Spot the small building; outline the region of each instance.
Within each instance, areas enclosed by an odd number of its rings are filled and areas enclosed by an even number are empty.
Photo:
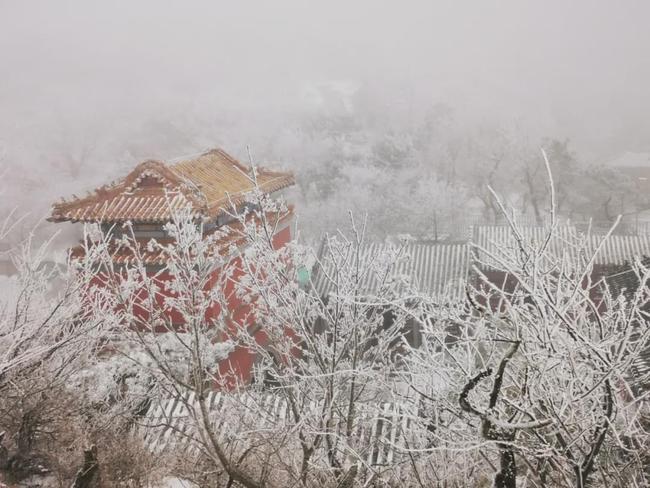
[[[520,241],[516,238],[510,226],[478,226],[474,228],[472,241],[473,251],[473,258],[477,266],[491,283],[510,291],[513,284],[503,267],[516,255],[522,264],[527,258],[526,253],[546,243],[548,260],[537,264],[550,270],[563,260],[580,269],[586,266],[593,255],[591,279],[592,283],[617,272],[624,266],[635,259],[650,255],[650,236],[645,234],[623,235],[613,234],[608,237],[602,234],[585,234],[571,224],[558,225],[547,243],[549,228],[541,226],[518,226]]]
[[[416,307],[421,297],[444,306],[453,306],[464,304],[470,277],[471,257],[469,244],[465,243],[442,243],[429,241],[413,242],[397,245],[386,243],[365,242],[358,246],[350,244],[332,251],[324,240],[313,274],[312,283],[314,291],[324,300],[328,300],[334,295],[356,294],[374,301],[376,297],[390,298],[393,293],[403,294],[407,300],[406,307]],[[413,347],[421,344],[421,333],[416,320],[410,319],[401,334]],[[394,316],[391,310],[383,310],[385,327],[392,325]]]
[[[133,251],[120,245],[120,236],[127,230],[135,239],[148,274],[162,281],[172,279],[164,272],[165,262],[161,252],[152,251],[147,245],[152,238],[163,244],[171,240],[164,227],[178,211],[189,209],[193,219],[202,223],[204,235],[241,224],[231,214],[251,207],[247,197],[256,185],[264,194],[272,194],[295,184],[293,174],[256,168],[255,181],[250,169],[220,149],[213,149],[197,157],[169,164],[152,160],[140,163],[126,176],[113,183],[98,188],[87,196],[53,204],[50,220],[56,222],[99,223],[104,231],[110,234],[111,255],[116,267],[127,267],[134,261]],[[232,277],[225,292],[232,321],[231,327],[246,327],[249,312],[236,296]],[[245,350],[237,349],[231,354],[228,364],[222,367],[234,370],[245,380],[249,379],[254,358]],[[285,215],[279,216],[274,237],[274,244],[278,249],[291,240],[291,223],[293,215],[291,209]],[[231,246],[241,244],[228,237],[217,241],[215,251],[225,255]],[[171,310],[166,318],[172,325],[182,327],[183,317]],[[79,246],[72,250],[73,256],[83,255],[83,247]],[[207,311],[206,320],[217,314],[218,309]],[[253,211],[250,218],[256,218]],[[235,236],[236,232],[226,233]]]
[[[410,286],[413,290],[440,301],[456,301],[464,299],[471,261],[469,246],[465,243],[413,242],[403,246],[380,243],[369,242],[361,245],[358,256],[353,257],[359,261],[360,268],[365,270],[365,274],[359,278],[359,293],[373,295],[390,282],[399,279]],[[330,277],[338,263],[329,255],[326,249],[321,249],[318,265],[313,278],[314,288],[321,297],[336,292],[335,283]],[[379,266],[381,260],[388,262],[387,266]]]

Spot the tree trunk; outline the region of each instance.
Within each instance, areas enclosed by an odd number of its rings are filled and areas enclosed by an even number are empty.
[[[337,486],[337,488],[351,488],[354,484],[358,469],[358,465],[354,463],[346,473]]]
[[[514,452],[510,446],[499,444],[500,454],[500,471],[495,475],[494,484],[495,488],[516,488],[516,481],[517,471]]]
[[[0,433],[0,471],[4,470],[8,467],[9,461],[9,456],[8,449],[4,445],[4,439],[6,434],[4,431]]]
[[[94,488],[98,486],[99,474],[99,465],[97,459],[97,449],[94,445],[84,451],[84,463],[77,473],[77,474],[71,488]]]

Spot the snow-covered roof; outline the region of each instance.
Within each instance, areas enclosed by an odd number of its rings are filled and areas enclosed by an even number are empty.
[[[622,265],[635,259],[650,255],[650,236],[644,234],[640,235],[624,235],[612,234],[606,240],[604,235],[594,234],[587,235],[578,231],[574,225],[562,225],[557,227],[548,244],[548,254],[556,259],[564,257],[577,264],[584,263],[595,253],[594,264],[603,266],[610,265]],[[474,253],[479,265],[486,267],[500,268],[498,261],[519,251],[519,244],[509,226],[478,226],[474,228],[473,243],[477,246]],[[549,227],[539,226],[520,226],[518,230],[524,247],[527,251],[543,245],[546,240],[549,231]]]
[[[475,258],[479,266],[501,269],[500,261],[506,260],[520,251],[520,243],[510,227],[506,225],[486,225],[474,227],[472,241]],[[576,246],[577,232],[574,226],[558,226],[553,237],[547,245],[552,256],[559,257],[566,253],[571,253],[571,259],[578,259]],[[548,228],[543,226],[519,226],[517,230],[525,250],[535,249],[544,244],[548,234]]]
[[[467,244],[459,243],[415,242],[406,245],[400,249],[401,256],[393,261],[395,265],[390,269],[380,268],[376,272],[375,264],[387,258],[391,262],[391,252],[396,249],[388,243],[369,243],[362,245],[359,254],[359,268],[364,270],[363,276],[359,277],[359,292],[374,295],[391,279],[403,279],[421,293],[437,298],[460,299],[464,296],[470,265],[470,249]],[[352,262],[343,263],[335,257],[324,255],[320,256],[320,267],[315,270],[314,287],[321,297],[337,292],[335,274],[337,266],[350,266]]]

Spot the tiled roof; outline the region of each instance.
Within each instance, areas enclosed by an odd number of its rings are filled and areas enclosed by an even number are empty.
[[[407,251],[411,258],[411,266],[416,286],[420,291],[433,296],[447,296],[457,299],[465,295],[465,288],[470,267],[470,257],[469,246],[465,244],[413,244],[407,247]]]
[[[392,256],[397,249],[387,244],[375,243],[364,244],[357,256],[364,274],[357,278],[358,292],[366,294],[376,294],[382,287],[398,279],[402,279],[421,292],[437,298],[463,299],[473,263],[481,267],[501,269],[499,263],[487,256],[483,248],[498,258],[503,258],[519,248],[508,226],[475,226],[472,243],[413,243],[405,246],[399,259]],[[564,256],[570,261],[584,266],[589,258],[597,249],[594,265],[608,268],[619,267],[636,259],[650,256],[650,236],[610,235],[603,243],[604,235],[592,235],[587,237],[572,226],[558,226],[556,234],[549,242],[549,254],[556,257]],[[357,255],[353,249],[331,256],[325,245],[312,278],[314,289],[322,296],[337,292],[336,269],[352,269],[356,267]],[[545,241],[547,228],[534,226],[526,226],[519,228],[525,247],[540,246]],[[386,269],[385,262],[394,263],[391,269]]]
[[[461,299],[464,295],[470,266],[470,253],[468,244],[413,243],[405,246],[401,257],[395,261],[394,269],[386,269],[380,266],[376,269],[375,263],[387,259],[391,262],[391,247],[387,244],[370,243],[363,246],[359,255],[360,267],[364,272],[359,281],[360,293],[375,294],[386,281],[386,277],[404,278],[418,291],[437,298]],[[313,277],[315,290],[323,297],[336,290],[335,273],[337,266],[353,267],[353,262],[341,262],[338,257],[323,255]]]
[[[502,268],[498,261],[503,260],[509,261],[510,256],[519,255],[520,250],[518,242],[509,226],[505,225],[491,225],[487,226],[475,226],[473,230],[472,244],[474,245],[474,254],[478,265],[486,267]],[[555,236],[548,242],[548,250],[552,256],[559,257],[568,253],[571,259],[579,259],[578,249],[579,237],[575,227],[566,225],[558,226]],[[541,226],[519,226],[518,229],[525,252],[544,244],[549,229]]]
[[[236,205],[243,203],[246,193],[254,188],[251,170],[220,149],[214,149],[196,158],[168,165],[158,161],[146,161],[140,164],[128,175],[114,184],[101,187],[86,197],[58,203],[53,206],[50,220],[58,222],[64,221],[103,222],[163,222],[169,220],[174,211],[191,205],[196,217],[215,218],[229,208],[231,199]],[[256,174],[259,188],[266,193],[271,193],[295,184],[292,173],[276,172],[258,168]]]
[[[622,235],[612,234],[606,240],[604,235],[593,234],[588,236],[576,230],[575,226],[567,225],[557,226],[556,232],[549,242],[548,249],[550,255],[558,258],[564,256],[576,263],[583,263],[595,252],[594,265],[621,265],[638,257],[650,256],[650,235]],[[495,259],[490,258],[486,254],[490,254],[498,258],[502,258],[520,250],[511,229],[507,226],[476,226],[473,232],[473,244],[477,246],[474,252],[479,265],[500,268]],[[541,226],[524,226],[517,229],[520,233],[526,250],[542,245],[545,241],[549,229]]]

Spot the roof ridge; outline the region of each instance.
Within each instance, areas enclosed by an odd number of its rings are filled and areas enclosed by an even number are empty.
[[[214,148],[202,153],[198,158],[184,159],[174,163],[151,159],[140,162],[125,176],[113,183],[99,187],[85,197],[81,198],[74,196],[74,200],[68,201],[63,200],[53,205],[50,221],[119,221],[128,220],[163,221],[168,219],[170,210],[165,202],[167,198],[167,191],[172,189],[188,200],[198,215],[208,218],[216,217],[224,212],[222,206],[231,198],[237,205],[253,187],[250,168],[238,161],[221,148]],[[271,193],[296,183],[292,173],[272,171],[260,169],[257,184],[264,193]],[[152,176],[163,184],[155,186],[148,191],[135,192],[141,181],[148,176]],[[175,201],[172,205],[181,205]]]
[[[63,201],[53,204],[53,214],[52,218],[57,219],[57,214],[65,213],[92,203],[99,204],[103,200],[102,206],[105,206],[108,199],[113,198],[124,192],[130,193],[145,176],[157,176],[150,173],[154,172],[171,183],[175,183],[179,191],[187,198],[196,202],[196,197],[184,191],[183,184],[185,184],[184,179],[163,162],[158,160],[150,159],[141,162],[126,175],[110,184],[103,185],[90,192],[85,196],[69,202]]]

